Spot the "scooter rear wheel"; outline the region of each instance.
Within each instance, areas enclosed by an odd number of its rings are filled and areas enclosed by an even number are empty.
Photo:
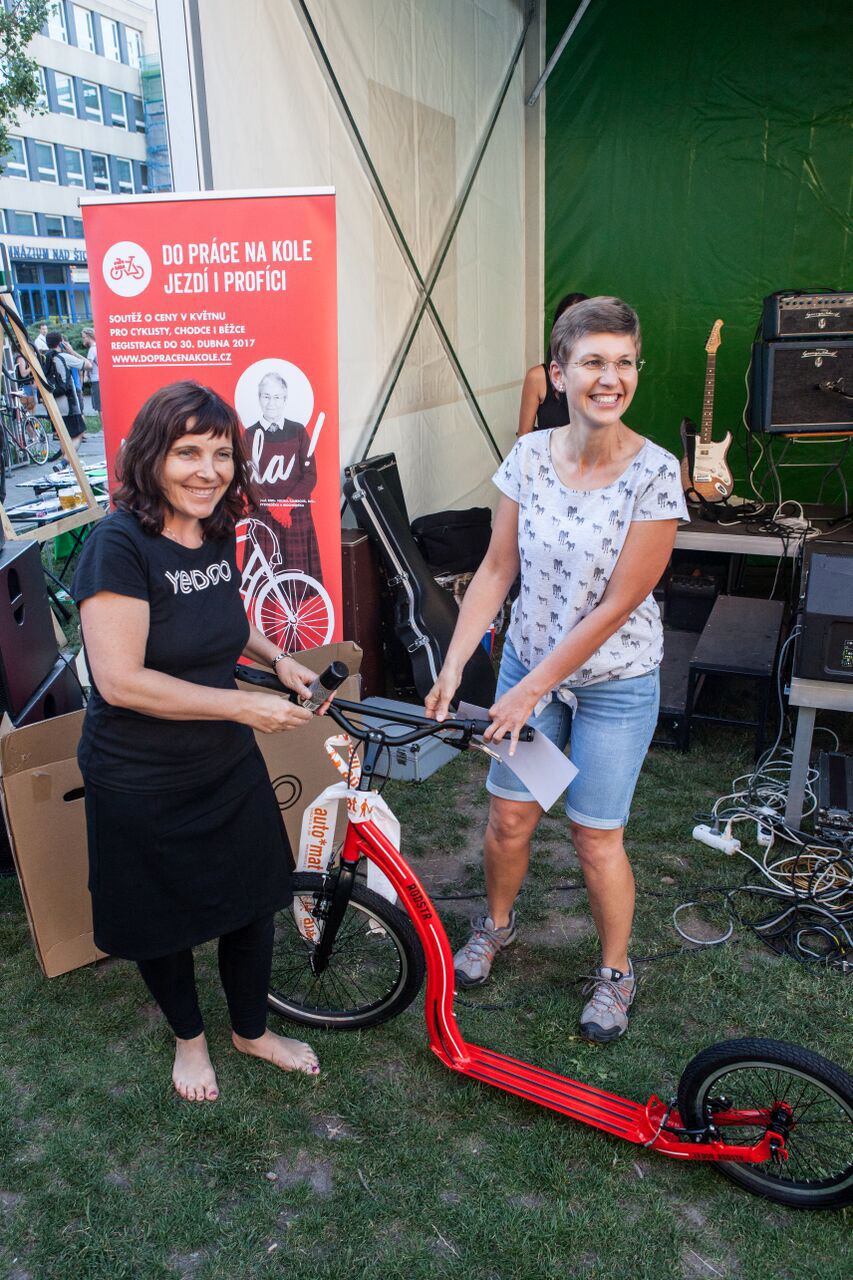
[[[720,1174],[753,1193],[787,1206],[814,1209],[846,1206],[853,1203],[853,1079],[847,1072],[813,1052],[781,1041],[747,1038],[717,1043],[699,1053],[686,1067],[679,1082],[678,1107],[682,1120],[688,1128],[700,1128],[710,1122],[722,1098],[731,1109],[767,1109],[781,1103],[790,1111],[786,1141],[788,1160],[767,1163],[715,1162],[714,1167]],[[759,1141],[765,1131],[765,1126],[719,1126],[719,1139],[741,1145]]]

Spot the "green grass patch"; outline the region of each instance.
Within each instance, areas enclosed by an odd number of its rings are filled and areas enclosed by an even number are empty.
[[[311,1034],[324,1070],[319,1080],[286,1076],[232,1052],[213,945],[198,950],[199,984],[221,1088],[221,1101],[207,1107],[184,1104],[171,1093],[169,1035],[132,965],[112,960],[47,982],[37,971],[16,881],[0,881],[0,952],[4,975],[0,1051],[0,1275],[28,1280],[210,1280],[404,1277],[408,1280],[544,1280],[723,1276],[749,1280],[841,1280],[848,1272],[850,1214],[806,1214],[771,1206],[730,1186],[701,1164],[680,1165],[449,1073],[428,1051],[420,1000],[395,1022],[360,1034]],[[747,738],[699,730],[690,756],[652,751],[639,783],[628,839],[639,890],[634,952],[657,958],[640,965],[642,984],[629,1038],[604,1050],[576,1039],[580,977],[597,960],[579,873],[559,809],[540,824],[530,879],[519,902],[520,941],[496,966],[494,983],[459,1002],[459,1022],[467,1038],[643,1101],[653,1091],[669,1097],[689,1056],[716,1039],[748,1033],[791,1039],[845,1064],[849,1054],[849,986],[841,974],[810,972],[741,935],[723,948],[682,950],[670,922],[672,908],[701,886],[726,887],[743,877],[745,864],[691,842],[693,819],[748,766]],[[483,885],[478,853],[486,814],[483,757],[456,760],[422,786],[389,785],[385,793],[402,822],[404,850],[436,896],[471,894],[439,904],[454,945],[461,941]]]

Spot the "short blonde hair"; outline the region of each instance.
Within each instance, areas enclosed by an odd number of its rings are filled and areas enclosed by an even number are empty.
[[[639,356],[641,348],[641,335],[639,318],[635,310],[618,298],[607,296],[596,296],[570,306],[556,321],[551,332],[550,345],[553,360],[562,368],[566,367],[573,348],[580,339],[590,333],[624,334],[632,338]]]

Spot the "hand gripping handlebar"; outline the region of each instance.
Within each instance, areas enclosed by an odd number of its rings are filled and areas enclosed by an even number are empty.
[[[440,722],[427,718],[419,713],[372,706],[336,698],[329,706],[327,713],[333,721],[354,739],[375,741],[386,740],[389,745],[402,746],[448,731],[458,733],[461,737],[455,741],[449,737],[448,744],[462,747],[466,746],[471,737],[482,737],[492,724],[490,720],[448,718]],[[235,669],[236,678],[260,688],[289,696],[292,702],[301,702],[296,693],[285,689],[274,673],[239,664]],[[410,726],[413,732],[399,736],[385,735],[380,728],[352,722],[353,716],[360,720],[376,720]],[[332,689],[335,675],[329,667],[320,676],[321,685]],[[519,732],[519,741],[533,741],[534,729],[526,724]],[[334,663],[339,669],[344,664]],[[342,683],[344,676],[337,683]]]

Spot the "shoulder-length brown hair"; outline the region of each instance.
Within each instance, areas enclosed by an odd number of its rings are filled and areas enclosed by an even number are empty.
[[[121,486],[114,495],[115,507],[135,514],[145,532],[161,534],[168,507],[161,485],[162,466],[175,440],[187,434],[227,437],[233,449],[234,476],[227,490],[211,515],[202,524],[205,538],[217,539],[229,535],[237,524],[256,503],[241,427],[235,409],[210,388],[191,381],[182,381],[164,387],[153,393],[139,410],[117,458],[116,474]]]

